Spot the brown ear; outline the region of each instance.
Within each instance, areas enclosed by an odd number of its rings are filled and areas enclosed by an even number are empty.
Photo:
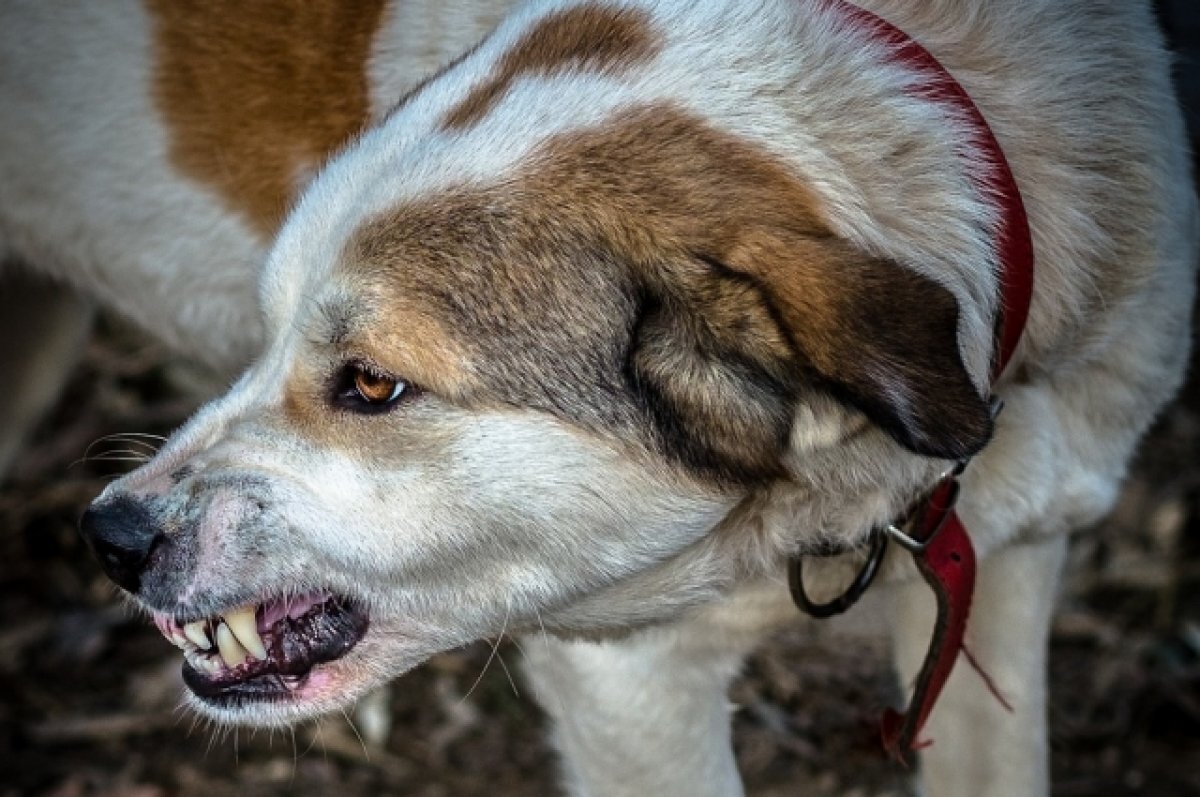
[[[977,393],[957,351],[957,304],[948,290],[889,261],[867,257],[835,238],[800,235],[788,243],[775,234],[759,243],[743,241],[729,252],[730,265],[706,256],[656,269],[656,276],[640,287],[638,318],[627,363],[628,377],[653,419],[662,446],[691,467],[724,481],[755,484],[783,476],[782,457],[788,445],[795,410],[803,390],[823,389],[860,410],[903,445],[922,455],[957,460],[977,452],[991,436],[992,420],[987,405]]]
[[[788,444],[798,383],[793,349],[759,288],[750,277],[696,261],[667,267],[651,283],[640,287],[638,318],[627,363],[628,378],[652,418],[661,446],[693,469],[724,481],[758,484],[784,475],[781,456]]]
[[[791,341],[804,360],[835,395],[861,410],[898,442],[917,453],[942,459],[961,459],[980,451],[992,434],[992,418],[986,401],[979,395],[960,357],[957,332],[958,306],[949,290],[891,261],[870,257],[836,237],[772,230],[770,235],[744,237],[725,255],[731,268],[753,274],[766,290]]]

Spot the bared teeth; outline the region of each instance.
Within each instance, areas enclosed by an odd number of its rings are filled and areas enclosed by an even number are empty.
[[[209,650],[212,646],[205,629],[206,621],[202,620],[187,624],[183,628],[183,632],[185,637],[199,648],[203,650]]]
[[[249,604],[223,616],[224,623],[244,652],[249,652],[255,659],[262,660],[267,659],[267,650],[258,632],[255,613],[256,607]]]
[[[216,637],[217,646],[221,657],[227,667],[234,668],[242,664],[247,658],[247,652],[226,624],[223,622],[217,626]]]
[[[217,656],[202,653],[193,647],[185,652],[185,657],[189,664],[196,670],[212,675],[217,675],[223,668],[220,660]]]

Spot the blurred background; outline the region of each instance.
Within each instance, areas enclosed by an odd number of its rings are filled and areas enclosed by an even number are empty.
[[[168,354],[113,318],[102,319],[69,389],[0,491],[0,797],[140,797],[249,795],[400,794],[416,797],[530,796],[554,793],[555,769],[540,713],[519,678],[520,649],[505,641],[492,662],[486,643],[440,656],[392,686],[389,703],[387,742],[367,745],[342,716],[285,733],[216,732],[179,709],[180,658],[152,627],[125,608],[81,544],[74,527],[85,505],[110,479],[131,467],[102,443],[82,459],[91,442],[115,432],[169,433],[195,406],[197,392]],[[1116,511],[1103,525],[1075,539],[1070,573],[1052,639],[1051,721],[1054,795],[1200,797],[1200,383],[1195,368],[1181,399],[1163,415],[1145,444]],[[881,708],[896,698],[882,640],[829,638],[798,621],[751,659],[732,691],[736,748],[749,793],[757,797],[906,795],[903,774],[880,756],[874,726]],[[1195,132],[1200,129],[1200,1],[1163,0],[1159,11],[1179,56],[1178,83]]]

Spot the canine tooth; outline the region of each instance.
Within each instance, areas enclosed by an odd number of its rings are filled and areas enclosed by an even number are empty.
[[[264,661],[267,657],[267,650],[258,633],[254,606],[246,606],[223,616],[226,625],[243,648],[257,659]]]
[[[187,650],[189,646],[189,642],[183,634],[177,631],[173,631],[167,638],[169,642],[181,650]]]
[[[225,623],[221,623],[217,628],[216,635],[217,646],[221,657],[227,667],[232,668],[237,667],[247,659],[247,652],[239,642]]]
[[[202,620],[187,624],[183,628],[183,632],[186,638],[202,650],[207,650],[211,649],[212,645],[205,630],[205,621]]]

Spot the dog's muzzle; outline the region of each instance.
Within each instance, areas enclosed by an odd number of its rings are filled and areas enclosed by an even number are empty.
[[[152,611],[153,620],[164,636],[184,653],[183,681],[202,702],[216,707],[297,700],[312,683],[312,671],[346,656],[361,640],[369,627],[368,611],[357,601],[331,589],[283,583],[231,600],[226,597],[230,585],[215,579],[195,562],[196,536],[204,512],[185,513],[186,520],[150,500],[127,494],[100,500],[85,512],[78,528],[111,580]],[[212,510],[211,501],[199,503],[204,510]]]

